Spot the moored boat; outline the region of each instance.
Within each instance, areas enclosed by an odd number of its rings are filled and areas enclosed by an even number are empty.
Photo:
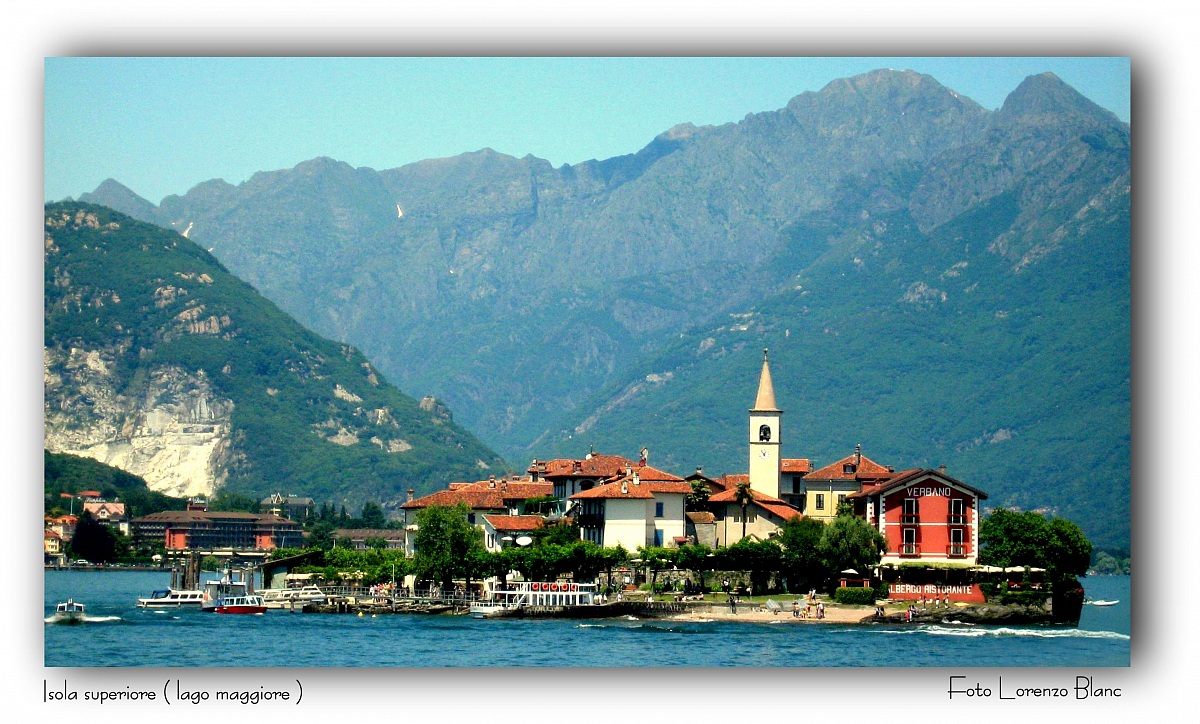
[[[507,588],[494,591],[492,599],[474,604],[470,608],[471,615],[476,618],[495,618],[513,614],[526,609],[566,609],[589,608],[595,606],[596,584],[554,581],[556,582],[513,582]]]
[[[254,594],[236,596],[228,596],[217,601],[212,611],[219,614],[263,614],[267,609],[261,596]]]
[[[200,607],[203,602],[203,592],[199,590],[181,590],[169,588],[152,592],[151,596],[138,599],[137,604],[138,608],[167,608]]]
[[[301,608],[308,603],[324,603],[327,595],[317,586],[311,584],[296,588],[270,589],[259,591],[265,605],[269,608],[275,609],[290,608]]]

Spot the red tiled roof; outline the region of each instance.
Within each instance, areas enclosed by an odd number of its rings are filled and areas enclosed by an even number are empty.
[[[626,466],[636,467],[638,462],[619,456],[593,454],[590,458],[580,459],[557,459],[545,461],[545,477],[568,477],[577,476],[606,478],[623,473]]]
[[[749,474],[725,474],[713,481],[725,491],[732,490],[741,482],[749,483]]]
[[[802,516],[799,510],[778,499],[755,490],[749,488],[754,504],[768,511],[781,518],[788,519]],[[710,497],[709,502],[736,504],[736,489],[731,488]]]
[[[61,535],[54,531],[50,530],[45,530],[44,538],[49,539],[53,538],[54,539],[61,539]]]
[[[501,480],[489,480],[472,483],[458,489],[473,492],[499,492],[504,500],[525,499],[553,495],[553,483],[533,482],[526,479],[517,481]]]
[[[648,481],[644,478],[641,478],[643,484],[649,485],[652,492],[658,493],[692,494],[691,484],[685,482],[670,482]]]
[[[820,480],[851,480],[878,479],[890,477],[894,472],[862,455],[852,454],[806,475],[805,479]],[[855,472],[850,473],[844,472],[844,466],[848,464],[854,464],[856,456],[859,457]]]
[[[406,509],[419,509],[431,506],[442,506],[451,507],[463,502],[472,510],[504,510],[506,506],[499,490],[478,490],[471,488],[460,488],[455,490],[447,490],[439,491],[403,504],[399,507]]]
[[[608,498],[633,499],[652,499],[653,495],[649,484],[635,484],[627,477],[624,492],[620,481],[613,482],[571,495],[569,499],[604,499]]]
[[[484,515],[485,520],[497,531],[519,532],[536,530],[541,528],[546,524],[543,517],[535,515]]]
[[[809,459],[781,459],[781,470],[784,472],[790,472],[807,473],[812,471],[811,462]]]

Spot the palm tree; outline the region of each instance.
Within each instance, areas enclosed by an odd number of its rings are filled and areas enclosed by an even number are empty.
[[[737,483],[735,490],[734,497],[734,502],[741,507],[742,517],[742,538],[746,538],[747,512],[747,507],[754,500],[748,480]]]

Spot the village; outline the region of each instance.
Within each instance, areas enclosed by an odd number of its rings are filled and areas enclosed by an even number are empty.
[[[927,619],[931,608],[939,619],[995,598],[998,591],[1047,600],[1046,569],[1028,564],[1007,567],[979,564],[981,505],[987,493],[949,475],[945,468],[897,470],[868,458],[857,444],[851,454],[816,469],[810,459],[781,457],[783,411],[776,400],[766,349],[748,422],[748,472],[709,477],[701,468],[683,478],[651,466],[646,448],[636,459],[590,452],[578,459],[533,460],[524,474],[449,484],[447,489],[403,502],[395,526],[335,529],[332,536],[342,549],[390,553],[391,580],[384,573],[338,572],[314,563],[325,558],[300,523],[313,515],[313,499],[275,494],[261,501],[263,513],[209,510],[205,500],[191,500],[185,511],[165,511],[128,520],[122,503],[103,500],[96,491],[81,491],[82,512],[129,535],[136,544],[162,546],[156,563],[176,569],[172,588],[197,588],[199,560],[221,560],[223,566],[254,566],[262,572],[264,590],[321,585],[326,592],[308,610],[464,612],[471,607],[497,614],[579,615],[581,605],[609,604],[608,613],[715,617],[778,616],[835,622]],[[473,531],[494,563],[469,571],[461,567],[432,574],[405,564],[422,557],[422,526],[448,510]],[[585,564],[535,565],[520,557],[537,540],[564,540],[562,532],[605,553]],[[803,571],[793,560],[842,527],[861,539],[840,544],[858,547],[850,558],[827,558]],[[46,518],[45,551],[48,565],[66,565],[64,546],[77,519],[70,515]],[[789,566],[753,550],[763,544],[794,562]],[[1060,602],[1056,618],[1078,614],[1078,607]],[[394,561],[403,560],[399,578]]]

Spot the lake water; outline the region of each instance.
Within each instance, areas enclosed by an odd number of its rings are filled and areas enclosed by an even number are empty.
[[[710,623],[681,623],[657,620],[477,620],[464,616],[383,615],[378,617],[269,611],[263,616],[224,616],[184,610],[159,611],[136,608],[136,599],[168,586],[170,574],[154,572],[45,571],[45,617],[52,615],[56,603],[71,598],[88,605],[87,621],[81,626],[45,625],[45,665],[52,667],[505,667],[510,666],[747,667],[997,667],[1128,667],[1130,662],[1130,577],[1102,576],[1082,579],[1090,598],[1120,601],[1111,607],[1084,606],[1079,627],[951,625],[876,626]]]

